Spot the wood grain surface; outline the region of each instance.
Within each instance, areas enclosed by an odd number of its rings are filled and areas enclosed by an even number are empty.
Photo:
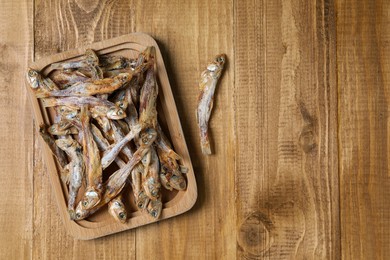
[[[390,2],[382,0],[313,0],[242,1],[204,0],[195,1],[87,0],[20,1],[0,0],[0,81],[1,155],[3,159],[0,165],[0,259],[272,259],[390,259],[390,211],[389,134],[388,103],[390,76]],[[188,213],[144,227],[89,241],[78,241],[71,237],[63,226],[49,181],[24,84],[25,68],[29,62],[53,54],[136,31],[148,33],[157,40],[163,55],[197,180],[198,202]],[[214,155],[207,157],[201,154],[195,118],[198,79],[207,62],[215,55],[222,52],[227,53],[228,63],[217,90],[210,126]]]
[[[339,94],[339,116],[340,178],[340,204],[342,255],[343,259],[390,259],[390,175],[389,171],[390,133],[389,117],[390,49],[390,1],[367,1],[341,1],[337,3],[338,17],[337,33],[338,37],[337,45]]]

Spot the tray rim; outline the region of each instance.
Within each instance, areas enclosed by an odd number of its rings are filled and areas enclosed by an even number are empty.
[[[150,35],[141,32],[137,32],[90,44],[70,50],[45,57],[30,63],[27,66],[39,70],[47,68],[52,63],[75,58],[84,54],[86,48],[90,48],[98,51],[114,47],[114,46],[127,43],[135,43],[143,46],[152,45],[156,47],[158,75],[162,86],[162,78],[165,82],[165,87],[159,86],[159,99],[162,90],[164,98],[168,98],[170,102],[169,106],[174,113],[169,115],[177,124],[174,131],[174,137],[169,126],[169,134],[172,138],[181,139],[183,145],[184,153],[183,160],[185,157],[186,165],[189,169],[187,174],[188,186],[182,197],[177,203],[168,208],[164,208],[160,219],[155,220],[146,216],[139,215],[133,218],[146,218],[150,220],[145,223],[133,223],[132,218],[125,224],[115,222],[99,227],[84,227],[78,223],[90,221],[83,221],[77,222],[69,220],[67,209],[61,182],[58,176],[58,167],[50,150],[41,138],[39,138],[46,167],[50,177],[51,189],[54,193],[60,216],[67,232],[77,239],[86,240],[97,238],[135,228],[141,226],[156,222],[179,215],[190,210],[194,205],[197,199],[197,187],[195,175],[188,148],[183,132],[180,119],[163,59],[157,43]],[[34,118],[36,122],[36,128],[38,129],[40,124],[48,121],[47,114],[34,94],[26,80],[26,86],[31,105],[34,111]],[[176,139],[171,141],[176,144]],[[57,190],[61,189],[61,195]]]

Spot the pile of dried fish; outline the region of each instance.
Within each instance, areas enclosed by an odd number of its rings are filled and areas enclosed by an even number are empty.
[[[40,125],[40,134],[53,153],[62,169],[61,177],[68,185],[68,210],[72,220],[82,220],[108,204],[108,212],[118,221],[124,223],[127,217],[123,193],[125,186],[129,183],[138,209],[147,213],[154,218],[158,218],[162,210],[161,186],[168,190],[185,190],[187,186],[185,176],[186,168],[180,165],[180,156],[173,151],[172,146],[159,125],[157,116],[156,103],[158,92],[158,84],[156,78],[156,55],[154,47],[147,47],[136,59],[130,59],[122,56],[98,55],[89,48],[80,60],[51,64],[54,72],[45,78],[37,71],[30,68],[27,73],[27,80],[44,107],[53,107],[54,118],[52,126]],[[84,182],[85,188],[81,200],[76,204],[77,195]],[[113,162],[120,168],[112,173],[106,170]]]

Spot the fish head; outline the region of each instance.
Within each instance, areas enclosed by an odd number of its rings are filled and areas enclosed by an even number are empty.
[[[85,53],[85,57],[87,62],[92,65],[94,66],[98,66],[99,62],[98,56],[96,55],[95,51],[94,51],[91,49],[87,49]]]
[[[219,78],[221,74],[223,69],[226,62],[226,55],[224,54],[218,54],[214,59],[207,67],[207,70],[210,75],[215,78]]]
[[[115,106],[111,106],[113,107],[110,107],[107,113],[107,118],[111,119],[116,120],[122,119],[126,117],[126,112],[125,114],[124,110],[119,107]]]
[[[162,173],[160,175],[160,181],[163,187],[168,190],[172,191],[173,189],[173,187],[171,186],[167,177],[166,174]]]
[[[81,203],[79,203],[77,207],[76,206],[76,210],[73,212],[73,216],[71,214],[71,218],[73,217],[73,220],[81,220],[87,218],[90,213],[90,211],[82,207]]]
[[[148,210],[149,215],[156,219],[161,215],[162,210],[162,206],[161,197],[160,199],[153,201],[152,199],[149,203],[147,207],[147,212]]]
[[[186,184],[186,180],[182,174],[178,171],[174,171],[172,175],[169,180],[169,182],[170,186],[177,190],[185,190],[187,185]]]
[[[78,113],[78,109],[70,107],[65,106],[61,106],[59,110],[60,110],[61,115],[65,118],[69,120],[74,119],[76,118]]]
[[[27,69],[26,78],[27,82],[30,84],[31,88],[36,89],[38,89],[41,85],[43,81],[43,77],[41,75],[38,71],[31,68],[29,68]]]
[[[157,200],[160,196],[160,192],[161,184],[159,181],[152,177],[150,177],[146,179],[147,180],[143,183],[143,187],[147,196],[151,199],[153,200]]]
[[[225,64],[226,60],[226,55],[224,54],[220,54],[216,56],[214,60],[214,63],[219,67],[223,68]]]
[[[130,82],[130,81],[132,77],[130,73],[121,73],[119,74],[118,74],[115,78],[121,82],[122,84],[126,84],[126,83]]]
[[[52,125],[48,128],[48,132],[51,134],[56,134],[60,132],[62,132],[67,129],[71,127],[71,124],[69,122],[61,121]]]
[[[125,100],[122,100],[118,101],[114,104],[123,110],[124,112],[127,108],[129,103],[127,103],[129,102]]]
[[[144,191],[141,191],[136,198],[136,204],[139,210],[140,209],[142,211],[146,208],[150,200],[149,198]]]
[[[127,213],[124,204],[119,200],[114,200],[116,201],[111,201],[109,204],[109,212],[114,218],[114,219],[118,221],[118,222],[125,223],[127,219]]]
[[[145,145],[149,146],[150,145],[156,140],[157,136],[158,135],[156,130],[152,128],[148,128],[146,129],[140,133],[140,135],[141,145]]]
[[[93,188],[89,188],[85,193],[83,198],[79,203],[80,206],[87,210],[88,210],[94,207],[99,203],[101,199],[100,197],[100,193],[98,192],[94,189]]]

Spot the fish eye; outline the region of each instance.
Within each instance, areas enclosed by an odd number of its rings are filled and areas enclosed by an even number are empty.
[[[151,213],[151,214],[153,217],[157,217],[157,213],[154,209]]]
[[[138,205],[139,208],[142,208],[143,206],[142,202],[141,204],[140,202]]]
[[[125,218],[125,214],[122,212],[120,212],[119,215],[120,218],[123,219]]]
[[[76,219],[82,218],[80,217],[82,216],[78,213],[76,213]]]
[[[28,74],[30,75],[28,76],[36,76],[37,74],[37,72],[33,70],[29,70]]]
[[[86,201],[85,202],[84,200],[83,205],[85,208],[88,204],[88,202]]]
[[[118,110],[117,114],[120,115],[124,114],[123,113],[123,111],[122,110]]]
[[[153,195],[151,196],[155,196],[154,197],[158,195],[158,192],[156,190],[152,190],[151,194]]]

